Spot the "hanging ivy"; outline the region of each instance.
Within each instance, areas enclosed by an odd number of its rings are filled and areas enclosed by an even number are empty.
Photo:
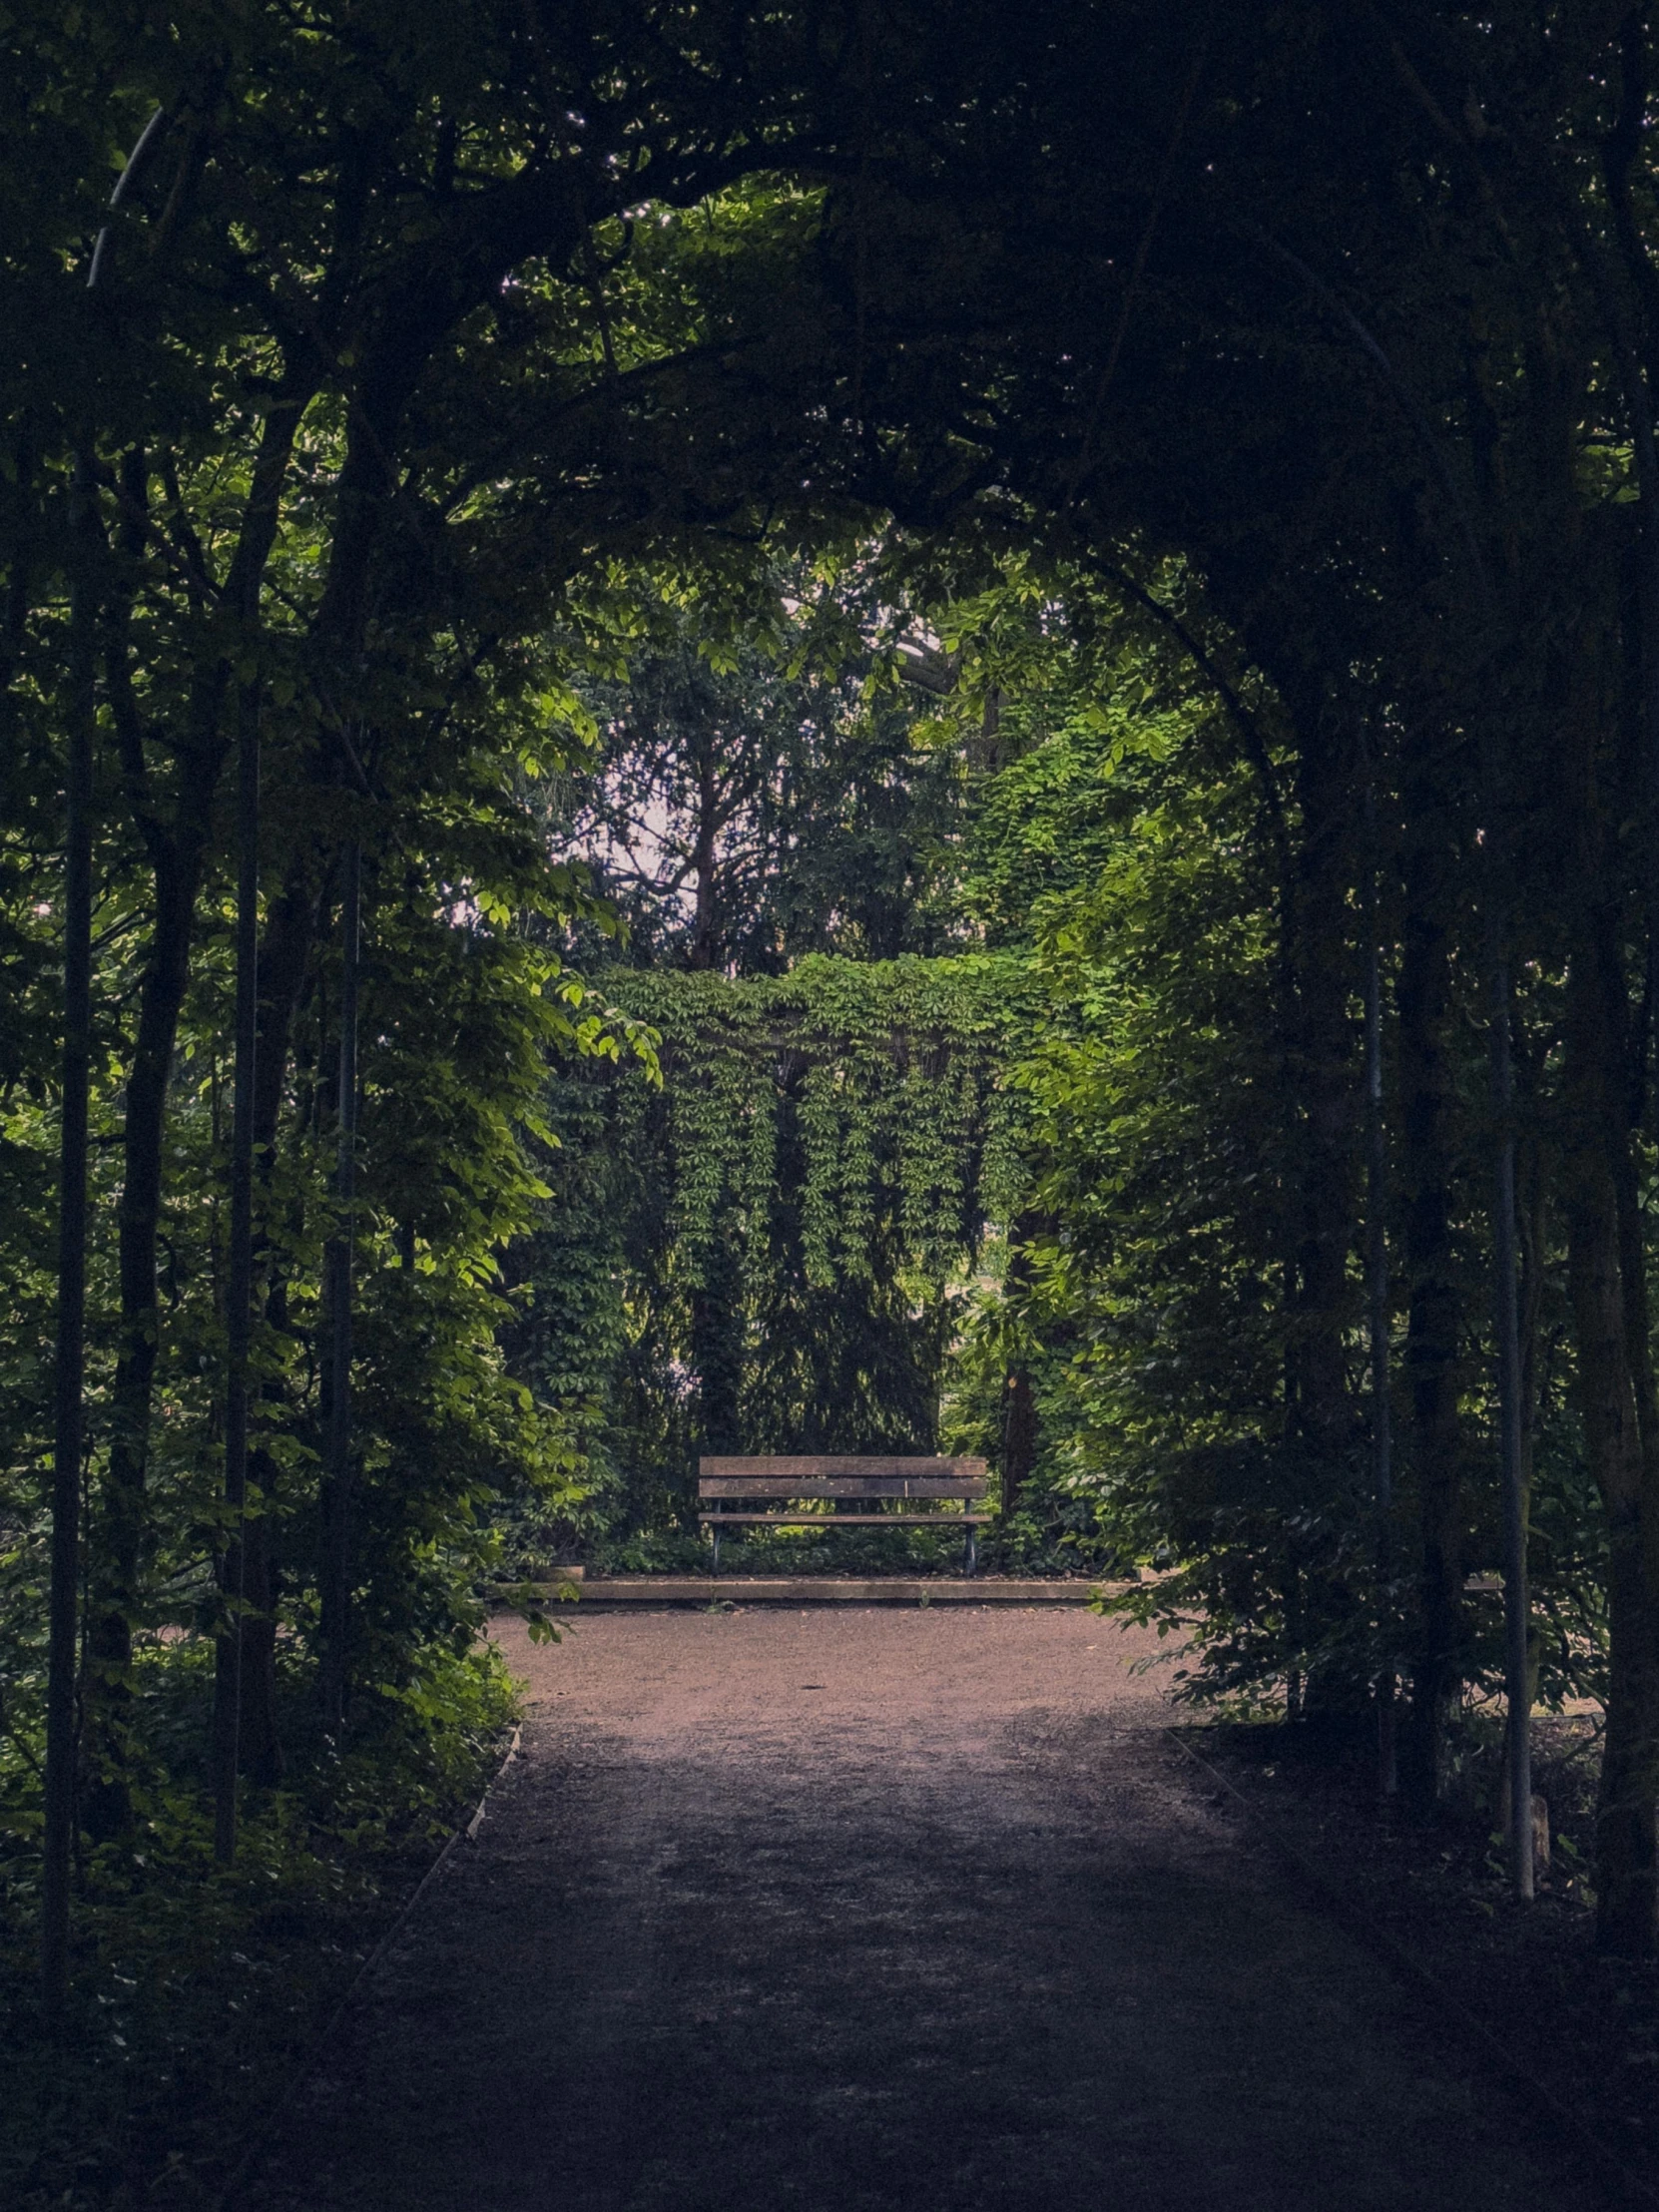
[[[796,1200],[806,1284],[826,1292],[897,1267],[923,1285],[940,1286],[973,1257],[987,1222],[1006,1218],[1018,1187],[1019,1097],[1002,1081],[1010,1037],[1019,1022],[1023,967],[989,954],[862,964],[822,955],[805,959],[785,976],[735,979],[713,973],[623,971],[605,979],[615,1002],[659,1033],[662,1091],[655,1096],[638,1070],[619,1071],[617,1125],[629,1148],[643,1147],[642,1172],[667,1181],[666,1225],[685,1287],[704,1287],[711,1246],[738,1240],[752,1268],[769,1249],[779,1196]],[[788,1156],[798,1160],[799,1187],[791,1193],[779,1165]]]
[[[693,1462],[701,1450],[929,1450],[935,1447],[940,1374],[956,1329],[956,1294],[971,1276],[987,1231],[1013,1218],[1019,1198],[1023,1096],[1005,1081],[1029,1022],[1022,962],[983,954],[862,964],[820,954],[780,977],[733,978],[713,972],[618,971],[603,978],[613,1004],[657,1034],[659,1080],[637,1060],[585,1071],[551,1112],[563,1142],[548,1171],[554,1184],[606,1188],[605,1251],[582,1278],[610,1284],[610,1319],[588,1314],[582,1347],[557,1344],[574,1254],[554,1241],[530,1268],[526,1299],[522,1371],[529,1381],[608,1368],[602,1405],[589,1388],[576,1421],[619,1530],[670,1521],[687,1511]]]

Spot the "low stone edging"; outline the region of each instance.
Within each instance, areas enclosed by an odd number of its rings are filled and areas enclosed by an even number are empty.
[[[742,1576],[694,1577],[651,1575],[584,1578],[577,1586],[580,1596],[561,1605],[554,1618],[573,1617],[596,1609],[766,1605],[1086,1605],[1097,1590],[1115,1591],[1125,1585],[1066,1579],[999,1577],[905,1579],[896,1577],[846,1579],[822,1576],[786,1577]],[[531,1584],[538,1598],[557,1602],[560,1584],[556,1581]]]

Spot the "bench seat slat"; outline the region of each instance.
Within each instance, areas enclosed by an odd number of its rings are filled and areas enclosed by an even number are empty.
[[[884,1497],[951,1498],[982,1497],[988,1486],[983,1478],[867,1476],[805,1481],[800,1478],[704,1477],[699,1483],[699,1494],[705,1498],[879,1498]]]
[[[987,1494],[987,1463],[982,1457],[909,1454],[703,1455],[699,1462],[699,1494],[706,1507],[697,1516],[710,1535],[717,1572],[724,1529],[758,1525],[787,1526],[829,1533],[854,1525],[909,1529],[924,1527],[960,1532],[964,1540],[964,1571],[971,1576],[977,1565],[977,1529],[993,1520],[989,1513],[969,1509]],[[873,1506],[875,1510],[852,1511],[800,1509],[841,1500]]]
[[[981,1457],[957,1456],[842,1454],[807,1455],[704,1455],[699,1462],[699,1474],[705,1478],[805,1479],[812,1482],[835,1477],[858,1478],[983,1478],[987,1471],[986,1461]]]
[[[699,1520],[708,1524],[749,1523],[768,1523],[820,1527],[828,1531],[856,1524],[904,1527],[935,1526],[949,1530],[959,1530],[968,1525],[988,1523],[995,1517],[987,1513],[838,1513],[833,1515],[769,1511],[750,1512],[724,1510],[699,1514]]]

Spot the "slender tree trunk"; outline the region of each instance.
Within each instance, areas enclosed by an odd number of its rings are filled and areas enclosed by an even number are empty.
[[[66,1993],[76,1793],[75,1689],[79,1568],[79,1501],[84,1429],[84,1382],[88,1208],[87,1195],[91,1036],[92,813],[97,615],[89,538],[81,510],[87,496],[82,463],[77,459],[72,555],[75,564],[70,622],[70,702],[66,772],[66,849],[64,891],[64,1027],[60,1148],[58,1289],[43,1860],[42,1954],[43,2005],[50,2025],[59,2022]]]
[[[1631,1357],[1631,1298],[1623,1262],[1626,1238],[1619,1198],[1626,1076],[1621,991],[1606,962],[1605,916],[1583,928],[1574,946],[1568,986],[1564,1096],[1562,1101],[1563,1175],[1580,1403],[1589,1462],[1608,1516],[1610,1673],[1597,1837],[1598,1937],[1605,1948],[1634,1957],[1659,1953],[1659,1496],[1642,1438],[1637,1377]]]
[[[714,754],[706,746],[698,760],[698,813],[693,857],[695,904],[689,963],[694,968],[707,970],[714,965],[717,947],[718,920],[718,792]]]
[[[120,1834],[131,1820],[124,1747],[136,1605],[145,1528],[152,1399],[160,1346],[156,1266],[163,1193],[163,1140],[178,1024],[189,983],[195,914],[226,747],[220,724],[232,672],[226,659],[204,667],[194,693],[180,776],[180,797],[170,826],[161,822],[151,803],[144,756],[144,734],[131,690],[124,625],[118,625],[111,653],[111,685],[128,794],[146,841],[155,881],[153,933],[141,989],[137,1036],[127,1089],[123,1187],[118,1233],[121,1327],[111,1410],[111,1436],[90,1610],[85,1696],[91,1741],[87,1820],[95,1836]],[[261,583],[275,540],[281,483],[308,385],[286,382],[267,416],[224,598],[250,629],[256,624]],[[129,551],[143,550],[142,512],[148,473],[142,454],[133,454],[126,487]]]
[[[217,1857],[229,1864],[236,1851],[245,1602],[248,1594],[249,1525],[247,1515],[249,1374],[254,1288],[255,1071],[258,1023],[258,901],[260,858],[260,753],[258,692],[253,684],[244,686],[239,699],[238,780],[238,898],[235,1059],[227,1319],[228,1363],[224,1493],[228,1524],[222,1576],[226,1618],[217,1639],[214,1750]]]
[[[741,1398],[743,1376],[742,1262],[731,1238],[729,1220],[724,1235],[718,1229],[704,1263],[703,1280],[692,1294],[691,1355],[698,1382],[698,1421],[701,1449],[706,1452],[731,1452],[741,1448]]]
[[[239,1665],[239,1762],[241,1772],[256,1790],[273,1790],[281,1779],[285,1766],[278,1724],[276,1689],[276,1614],[280,1592],[273,1520],[276,1463],[270,1451],[252,1447],[248,1459],[248,1481],[253,1501],[244,1534],[242,1648]]]
[[[1300,1233],[1298,1243],[1298,1402],[1303,1443],[1318,1463],[1334,1473],[1353,1439],[1356,1422],[1348,1384],[1345,1338],[1351,1311],[1349,1263],[1355,1215],[1356,1105],[1347,952],[1350,920],[1336,840],[1336,823],[1319,801],[1332,796],[1322,788],[1318,796],[1303,790],[1304,819],[1312,844],[1299,898],[1300,938],[1296,962],[1299,1002],[1298,1074],[1303,1105],[1300,1158]]]
[[[1609,1535],[1610,1680],[1598,1824],[1598,1936],[1606,1948],[1647,1957],[1659,1949],[1659,1545],[1653,1500],[1646,1485],[1635,1392],[1629,1361],[1617,1191],[1605,1146],[1609,1049],[1603,996],[1590,972],[1594,955],[1584,946],[1573,966],[1568,995],[1565,1185],[1570,1281],[1578,1359],[1579,1393],[1588,1456],[1607,1512]]]
[[[1017,1511],[1021,1493],[1035,1465],[1038,1431],[1035,1399],[1029,1368],[1023,1351],[1016,1351],[1005,1372],[1000,1466],[1000,1515],[1005,1522]],[[1011,1252],[1006,1274],[1004,1299],[1015,1304],[1014,1328],[1022,1338],[1024,1327],[1016,1305],[1030,1294],[1032,1276],[1027,1247],[1042,1225],[1038,1214],[1026,1210],[1017,1216],[1009,1232]],[[1000,702],[1000,694],[992,693],[986,709],[988,730],[994,734],[991,702]]]
[[[341,988],[337,1090],[338,1149],[335,1185],[339,1222],[325,1252],[329,1330],[329,1392],[324,1443],[323,1520],[319,1586],[322,1644],[321,1690],[325,1718],[334,1729],[342,1723],[348,1699],[352,1520],[354,1469],[351,1429],[352,1261],[357,1079],[356,1068],[360,877],[360,852],[353,842],[344,854],[341,923]]]
[[[1303,829],[1294,965],[1296,996],[1291,1072],[1299,1111],[1293,1157],[1297,1179],[1296,1303],[1293,1315],[1297,1464],[1286,1523],[1289,1558],[1287,1633],[1294,1648],[1304,1640],[1296,1621],[1328,1620],[1346,1595],[1298,1540],[1295,1505],[1311,1484],[1325,1491],[1344,1482],[1361,1438],[1358,1411],[1350,1386],[1347,1350],[1350,1333],[1360,1319],[1349,1273],[1359,1205],[1363,1097],[1359,1094],[1351,1000],[1357,977],[1351,955],[1353,855],[1347,832],[1355,793],[1329,726],[1309,701],[1299,722],[1297,787]],[[1337,1689],[1318,1666],[1308,1666],[1299,1694],[1303,1711],[1332,1710],[1333,1699],[1350,1696],[1349,1686]]]
[[[1617,915],[1608,906],[1596,906],[1589,917],[1595,957],[1594,974],[1608,1054],[1607,1147],[1618,1209],[1621,1283],[1627,1353],[1637,1410],[1646,1495],[1659,1500],[1659,1398],[1652,1353],[1652,1323],[1645,1250],[1646,1223],[1633,1138],[1642,1121],[1642,1066],[1648,1044],[1632,1021],[1629,991],[1619,946]]]
[[[317,900],[305,861],[296,859],[273,904],[259,952],[260,999],[255,1064],[253,1135],[260,1219],[256,1224],[255,1253],[267,1252],[266,1325],[277,1338],[286,1332],[287,1294],[278,1263],[272,1267],[274,1244],[268,1216],[294,1019],[316,930]],[[276,1613],[279,1595],[279,1570],[276,1542],[279,1472],[276,1457],[253,1434],[247,1476],[257,1495],[258,1510],[247,1521],[242,1632],[240,1737],[242,1770],[257,1789],[273,1789],[282,1777],[284,1761],[278,1726],[276,1687]],[[272,1379],[260,1393],[268,1419],[280,1422],[285,1402],[283,1382]]]
[[[1383,1109],[1382,971],[1375,848],[1368,909],[1369,935],[1367,968],[1368,1236],[1367,1256],[1372,1411],[1373,1498],[1378,1524],[1377,1575],[1382,1598],[1382,1623],[1385,1640],[1392,1632],[1392,1429],[1389,1328],[1389,1266],[1386,1224],[1387,1152]],[[1391,1796],[1398,1785],[1394,1661],[1386,1657],[1378,1678],[1379,1784],[1381,1795]],[[1368,794],[1368,819],[1375,825],[1374,808]]]
[[[1530,1604],[1527,1559],[1528,1498],[1525,1475],[1523,1382],[1519,1319],[1519,1258],[1509,971],[1502,922],[1491,920],[1489,1049],[1496,1138],[1492,1201],[1495,1321],[1498,1363],[1505,1638],[1506,1776],[1511,1887],[1520,1898],[1532,1899],[1535,1877],[1531,1811],[1531,1679],[1529,1662]]]
[[[89,1623],[86,1698],[91,1768],[86,1798],[87,1826],[103,1841],[124,1832],[132,1816],[126,1775],[125,1729],[145,1527],[152,1398],[160,1346],[157,1264],[163,1193],[163,1153],[173,1054],[188,984],[196,902],[224,747],[213,737],[191,749],[184,766],[186,799],[176,830],[156,850],[153,936],[141,990],[137,1038],[126,1093],[123,1192],[118,1215],[119,1351],[111,1401],[110,1442]]]
[[[1335,1474],[1354,1449],[1359,1426],[1348,1375],[1347,1340],[1356,1315],[1350,1273],[1362,1151],[1352,999],[1360,980],[1352,955],[1355,789],[1349,728],[1332,707],[1323,670],[1308,665],[1301,636],[1281,607],[1244,621],[1240,631],[1256,664],[1269,674],[1287,713],[1295,748],[1295,790],[1301,832],[1291,875],[1281,885],[1286,1086],[1289,1129],[1292,1304],[1287,1398],[1293,1447],[1322,1475]],[[1258,604],[1258,579],[1245,573],[1211,575],[1211,594],[1224,612]],[[1270,762],[1257,765],[1267,792],[1275,792]],[[1269,812],[1280,821],[1276,795]]]
[[[1457,1397],[1461,1306],[1453,1269],[1447,1123],[1451,1100],[1445,1047],[1450,995],[1450,942],[1440,911],[1440,871],[1434,855],[1421,842],[1406,854],[1402,956],[1396,987],[1401,1134],[1405,1191],[1404,1256],[1408,1303],[1404,1360],[1408,1394],[1410,1459],[1417,1513],[1418,1612],[1408,1708],[1400,1751],[1402,1786],[1420,1807],[1437,1803],[1443,1782],[1447,1723],[1465,1668],[1462,1447]]]
[[[1006,1381],[1000,1476],[1002,1519],[1007,1520],[1017,1511],[1024,1486],[1031,1474],[1036,1458],[1037,1426],[1034,1394],[1029,1370],[1020,1363],[1009,1372]]]

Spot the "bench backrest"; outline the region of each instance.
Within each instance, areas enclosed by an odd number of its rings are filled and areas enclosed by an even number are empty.
[[[918,1498],[975,1499],[986,1494],[986,1461],[975,1457],[902,1456],[826,1454],[798,1455],[703,1456],[700,1461],[699,1495],[706,1499],[775,1498]]]

